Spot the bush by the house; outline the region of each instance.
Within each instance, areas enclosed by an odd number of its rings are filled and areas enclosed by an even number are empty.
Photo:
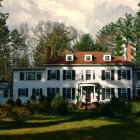
[[[134,115],[136,114],[140,114],[140,101],[133,101],[131,102],[130,103],[130,113]]]
[[[6,103],[8,105],[13,106],[14,104],[14,102],[12,98],[11,97],[9,98],[8,99]]]
[[[76,109],[80,109],[83,108],[84,104],[82,101],[78,101],[76,104]]]
[[[67,109],[69,113],[74,111],[75,109],[75,104],[71,103],[68,103]]]
[[[17,98],[15,102],[15,106],[22,106],[22,103],[20,98]]]
[[[9,107],[5,106],[2,106],[1,104],[0,109],[0,116],[6,116],[11,114],[11,109]]]
[[[29,112],[28,108],[24,107],[22,107],[16,106],[18,107],[13,107],[12,109],[12,113],[15,115],[20,117],[25,116],[29,116],[30,114],[30,110]]]

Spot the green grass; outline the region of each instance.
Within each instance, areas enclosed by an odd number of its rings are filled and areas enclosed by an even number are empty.
[[[140,118],[136,117],[116,117],[112,118],[102,117],[96,115],[91,112],[88,112],[80,111],[64,117],[60,116],[40,116],[34,117],[36,116],[26,117],[10,117],[2,118],[0,121],[0,140],[140,140]]]

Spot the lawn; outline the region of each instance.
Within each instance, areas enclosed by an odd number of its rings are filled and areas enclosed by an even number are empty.
[[[79,112],[74,112],[74,113],[64,117],[60,116],[42,116],[20,117],[6,117],[1,119],[0,122],[0,140],[66,140],[119,140],[140,140],[140,118],[136,117],[116,117],[112,118],[97,116],[91,112],[77,111]]]

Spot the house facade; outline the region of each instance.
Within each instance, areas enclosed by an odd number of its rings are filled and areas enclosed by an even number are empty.
[[[54,98],[56,93],[59,92],[63,97],[65,99],[73,103],[80,101],[85,102],[86,100],[90,103],[91,102],[95,102],[98,100],[101,102],[105,102],[110,100],[114,96],[126,100],[130,98],[134,95],[140,95],[140,69],[136,68],[134,64],[131,62],[130,55],[130,51],[131,47],[128,47],[127,59],[125,59],[120,56],[115,56],[111,53],[95,52],[79,52],[69,53],[54,59],[51,58],[51,50],[48,50],[47,59],[48,62],[41,68],[19,68],[13,69],[13,98],[15,101],[18,97],[24,102],[28,101],[32,95],[38,98],[43,95],[49,98]]]

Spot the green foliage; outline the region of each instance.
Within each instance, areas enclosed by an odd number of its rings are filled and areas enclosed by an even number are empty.
[[[94,51],[99,49],[97,48],[95,48],[94,44],[94,40],[92,38],[90,34],[83,34],[78,42],[74,45],[74,49],[77,51]]]
[[[17,116],[21,117],[25,116],[29,116],[30,115],[30,111],[25,107],[13,107],[12,109],[12,113]]]
[[[22,103],[20,98],[17,98],[15,102],[15,106],[22,106]]]
[[[61,114],[59,115],[64,115],[68,113],[68,102],[64,100],[63,99],[61,95],[59,94],[61,93],[57,93],[55,96],[55,97],[52,102],[52,110],[56,113]]]
[[[130,113],[134,115],[134,114],[138,114],[140,111],[140,101],[132,101],[134,102],[130,102]]]
[[[12,98],[8,98],[7,102],[5,103],[8,105],[13,106],[14,104],[14,102]]]
[[[5,106],[0,106],[0,116],[7,116],[11,114],[11,109],[9,107]]]
[[[68,103],[67,109],[69,113],[73,112],[75,109],[75,104],[71,103]]]

